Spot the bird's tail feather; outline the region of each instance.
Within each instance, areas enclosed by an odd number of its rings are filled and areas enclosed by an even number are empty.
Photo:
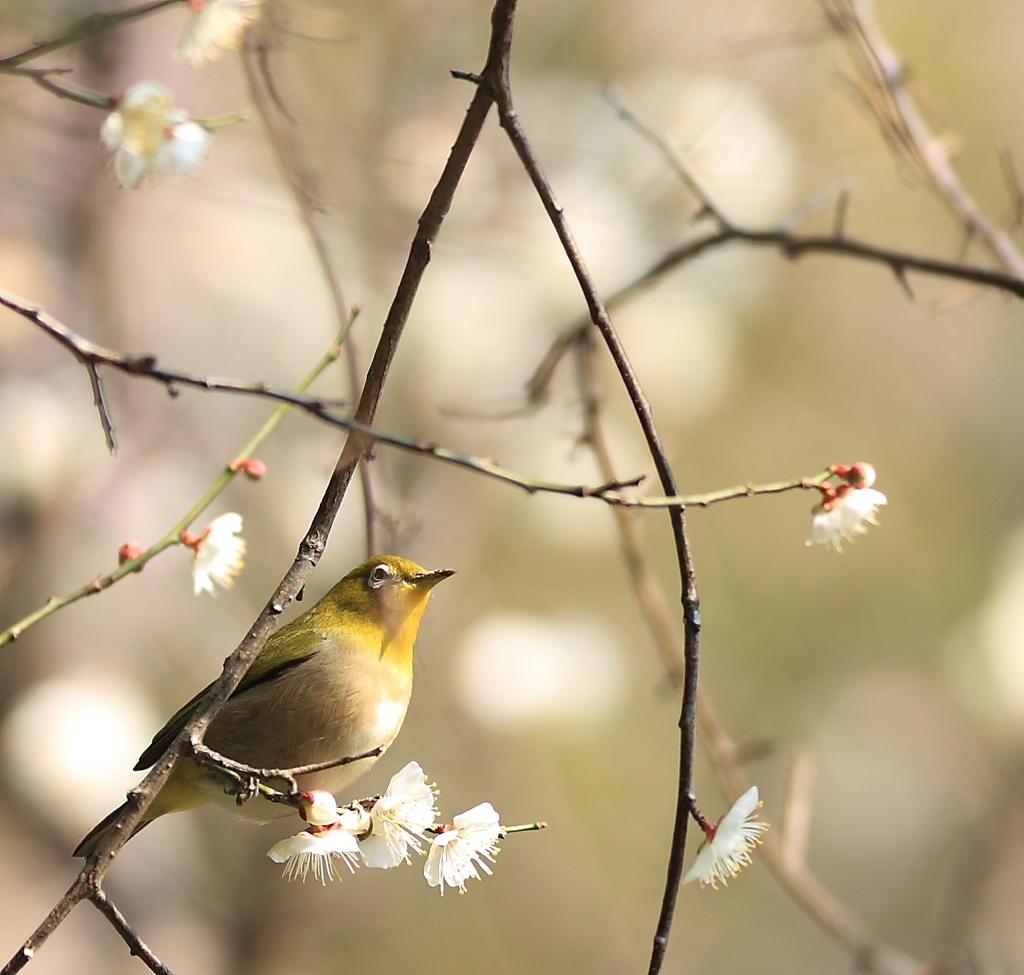
[[[95,851],[97,846],[107,837],[114,823],[126,809],[127,802],[109,814],[95,826],[79,844],[74,851],[73,857],[89,858]],[[134,836],[152,820],[145,820],[135,826],[128,838]]]

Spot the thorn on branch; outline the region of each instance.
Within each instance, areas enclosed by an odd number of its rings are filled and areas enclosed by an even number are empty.
[[[482,80],[481,76],[472,72],[455,69],[451,69],[450,72],[451,77],[457,80],[462,80],[467,81],[473,84],[479,85]]]
[[[592,489],[584,490],[581,495],[582,497],[594,496],[599,497],[606,494],[620,491],[626,488],[636,487],[642,484],[647,478],[646,473],[627,480],[615,480],[609,481]]]
[[[891,267],[896,278],[906,294],[911,301],[915,301],[915,296],[907,277],[905,265],[898,263],[892,263]]]
[[[833,225],[833,236],[840,240],[845,237],[845,227],[846,217],[850,196],[849,190],[844,188],[839,195],[836,202],[835,213]]]
[[[150,372],[157,366],[157,358],[153,355],[143,355],[139,356],[126,358],[125,363],[126,371],[136,374],[142,374]]]
[[[95,406],[98,412],[107,448],[111,454],[116,454],[116,443],[113,424],[110,418],[101,381],[96,363],[88,359],[84,364],[88,373]]]

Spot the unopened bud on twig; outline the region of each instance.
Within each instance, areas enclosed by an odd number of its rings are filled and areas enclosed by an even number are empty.
[[[118,551],[119,566],[142,555],[146,551],[145,547],[140,542],[134,541],[130,541],[123,544]],[[143,565],[139,565],[131,571],[135,572],[141,572]]]
[[[258,459],[250,457],[239,461],[232,462],[228,469],[234,472],[240,472],[244,474],[251,480],[260,480],[267,472],[267,468],[265,463]]]

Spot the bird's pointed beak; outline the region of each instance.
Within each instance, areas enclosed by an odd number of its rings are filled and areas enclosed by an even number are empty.
[[[423,586],[430,589],[440,582],[454,574],[455,570],[446,570],[437,570],[416,575],[413,579],[417,586]]]

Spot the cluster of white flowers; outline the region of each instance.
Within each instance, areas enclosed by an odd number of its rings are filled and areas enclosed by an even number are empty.
[[[301,813],[308,825],[307,829],[274,845],[267,854],[273,861],[284,864],[284,877],[304,880],[310,872],[320,883],[341,878],[335,862],[340,860],[352,873],[360,862],[368,867],[386,869],[411,862],[410,851],[426,856],[424,876],[430,886],[440,888],[442,896],[446,888],[455,888],[464,894],[468,878],[481,879],[481,870],[490,876],[499,841],[505,834],[499,816],[490,803],[483,803],[453,818],[452,824],[437,824],[436,792],[417,763],[412,761],[392,778],[384,795],[339,808],[331,794],[319,790],[303,794]]]
[[[170,92],[156,81],[144,81],[131,86],[116,102],[115,109],[106,119],[100,129],[101,142],[114,153],[113,170],[120,185],[137,190],[149,177],[160,175],[181,176],[195,169],[204,159],[212,137],[209,128],[174,106]],[[246,30],[261,16],[263,0],[187,0],[190,17],[176,44],[176,57],[197,70],[218,60],[225,51],[237,51],[242,47]]]
[[[870,464],[859,463],[851,465],[837,465],[832,468],[833,473],[844,482],[837,487],[826,482],[818,487],[822,494],[822,502],[813,509],[806,545],[823,544],[836,551],[841,551],[843,542],[852,541],[858,536],[866,532],[868,525],[878,525],[875,516],[879,507],[886,504],[887,499],[884,494],[872,488],[876,476],[874,468]]]

